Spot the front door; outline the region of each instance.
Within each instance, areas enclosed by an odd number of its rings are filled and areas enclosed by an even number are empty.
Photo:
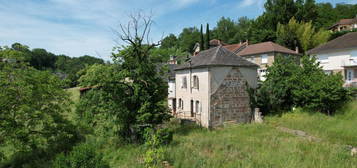
[[[173,113],[176,114],[176,99],[175,97],[172,101],[172,103]]]

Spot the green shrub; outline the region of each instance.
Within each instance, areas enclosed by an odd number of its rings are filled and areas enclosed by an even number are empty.
[[[58,155],[53,163],[53,168],[109,168],[108,164],[102,160],[102,155],[96,153],[96,149],[94,145],[88,144],[81,144],[75,147],[74,147],[72,151],[66,155],[62,153]]]
[[[146,168],[156,168],[160,167],[160,166],[164,160],[164,151],[162,147],[157,147],[159,148],[151,148],[146,151],[144,158],[144,163]]]
[[[317,111],[328,114],[332,114],[346,103],[349,99],[350,95],[347,89],[343,88],[343,84],[344,82],[341,74],[331,74],[329,75],[325,74],[315,57],[303,56],[301,60],[301,65],[297,64],[293,58],[289,57],[278,57],[271,67],[268,67],[267,72],[267,78],[258,89],[253,100],[257,99],[257,105],[265,114],[270,113],[274,114],[286,111],[290,111],[293,107],[301,107],[308,110]]]

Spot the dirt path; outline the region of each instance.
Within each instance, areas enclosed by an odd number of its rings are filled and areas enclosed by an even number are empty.
[[[284,127],[279,126],[275,128],[279,129],[278,130],[301,137],[310,141],[320,142],[323,140],[319,138],[308,134],[308,133],[305,132],[300,130],[296,130]],[[343,145],[346,149],[351,151],[351,156],[357,156],[357,147],[354,147],[350,145]]]
[[[294,130],[289,128],[283,127],[277,126],[279,127],[275,127],[279,130],[283,132],[284,132],[295,135],[301,137],[302,137],[309,140],[309,141],[313,141],[320,142],[321,140],[321,139],[314,136],[310,135],[307,133],[303,131],[299,130]]]

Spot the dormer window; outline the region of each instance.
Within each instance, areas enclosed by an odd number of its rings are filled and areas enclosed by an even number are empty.
[[[197,75],[194,75],[193,78],[193,88],[198,89],[199,89],[199,79]]]

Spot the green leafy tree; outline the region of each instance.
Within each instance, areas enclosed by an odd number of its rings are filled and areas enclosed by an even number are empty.
[[[113,120],[112,125],[114,135],[118,135],[124,139],[129,141],[136,140],[143,140],[144,129],[148,127],[153,127],[161,123],[168,118],[168,112],[167,107],[163,103],[167,95],[167,84],[157,69],[157,65],[152,59],[151,52],[158,44],[144,44],[144,37],[146,37],[152,22],[150,18],[139,14],[134,16],[127,26],[121,26],[123,33],[120,38],[129,45],[118,48],[117,53],[113,53],[114,64],[109,67],[103,66],[95,67],[89,70],[80,78],[81,86],[93,88],[81,99],[83,110],[79,110],[79,115],[85,115],[90,112],[94,120],[102,116],[106,121]],[[108,124],[108,122],[95,122],[90,125],[96,127],[102,124]],[[94,105],[99,106],[95,110],[90,110]]]
[[[213,29],[212,34],[213,38],[215,38],[223,41],[224,42],[231,43],[231,39],[234,37],[237,32],[237,28],[236,24],[232,19],[223,17],[217,22],[217,26]]]
[[[296,60],[293,56],[288,57],[278,56],[271,67],[268,67],[267,72],[266,79],[260,87],[258,91],[258,105],[264,113],[279,113],[283,111],[287,111],[291,109],[294,105],[293,96],[292,92],[295,84],[294,78],[299,68],[299,66]]]
[[[312,22],[298,22],[293,18],[292,18],[287,25],[278,24],[277,35],[277,42],[282,45],[286,46],[291,49],[295,49],[295,47],[299,47],[304,52],[315,47],[328,41],[328,40],[330,36],[330,32],[322,29],[318,31],[313,27]]]
[[[329,115],[333,113],[338,109],[349,99],[349,95],[347,90],[343,86],[344,81],[341,74],[336,74],[326,75],[320,66],[315,57],[304,56],[302,59],[301,64],[302,65],[298,72],[295,76],[296,84],[293,90],[294,100],[296,106],[305,108],[310,110],[323,112]]]
[[[68,94],[61,88],[61,83],[57,77],[45,71],[39,71],[21,62],[14,62],[10,63],[4,62],[0,62],[0,120],[0,135],[1,137],[0,144],[10,146],[14,154],[23,154],[31,152],[38,154],[47,159],[55,153],[69,149],[74,142],[78,139],[77,133],[75,127],[68,122],[64,117],[64,113],[70,111],[70,103]],[[18,58],[17,50],[0,54],[4,58]],[[14,161],[12,164],[19,166],[25,162],[31,162],[31,159],[27,159],[23,156],[21,161]]]
[[[287,24],[292,17],[296,15],[297,9],[294,0],[267,0],[265,4],[264,3],[265,11],[263,14],[264,18],[265,28],[268,29],[272,30],[276,30],[276,26],[278,23],[283,24]]]
[[[153,48],[150,52],[151,54],[150,56],[153,62],[157,63],[157,64],[161,63],[162,64],[166,63],[169,61],[170,57],[176,57],[176,60],[178,64],[180,64],[182,63],[188,58],[189,54],[190,53],[185,52],[178,48],[164,48],[166,49],[159,48],[155,47],[157,48]]]
[[[231,43],[237,43],[245,41],[250,39],[251,38],[252,30],[252,26],[253,20],[251,20],[246,17],[240,17],[238,20],[236,31],[237,29],[237,31],[233,38],[228,41]]]
[[[179,45],[182,50],[186,52],[193,53],[193,49],[195,44],[200,41],[200,34],[199,30],[195,27],[190,27],[192,28],[184,28],[182,32],[180,34],[178,40],[179,38]]]
[[[315,0],[296,0],[295,4],[297,8],[297,11],[295,15],[293,16],[295,16],[297,20],[307,22],[315,22],[315,19],[316,21],[318,15],[317,8]]]
[[[265,114],[275,114],[290,111],[294,107],[300,107],[309,110],[324,113],[330,115],[343,106],[349,99],[349,93],[343,86],[344,81],[341,74],[333,74],[329,75],[325,74],[315,57],[303,56],[301,60],[301,67],[293,57],[280,57],[274,62],[272,66],[267,69],[267,78],[258,89],[256,95],[257,106],[260,107]]]
[[[169,34],[171,35],[166,36],[161,42],[160,48],[166,49],[169,48],[178,47],[178,41],[177,37],[173,34]]]

